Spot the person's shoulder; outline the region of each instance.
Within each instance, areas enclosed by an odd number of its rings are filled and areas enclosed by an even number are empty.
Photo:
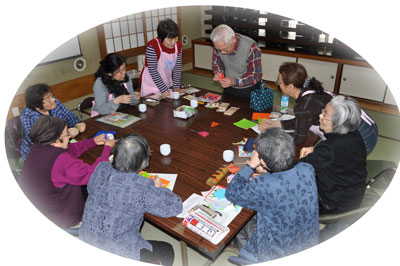
[[[298,163],[293,167],[297,170],[308,173],[314,173],[314,169],[312,165],[310,163],[304,162],[300,162]]]

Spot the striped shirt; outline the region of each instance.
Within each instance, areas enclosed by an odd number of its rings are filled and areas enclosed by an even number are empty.
[[[257,46],[256,42],[254,42],[251,47],[248,56],[247,63],[248,61],[247,72],[239,77],[234,77],[234,85],[231,87],[244,87],[256,84],[261,80],[262,75],[261,54],[261,50]],[[213,49],[212,62],[212,70],[215,74],[217,71],[225,73],[225,68],[219,53],[216,49]],[[235,34],[237,40],[234,48],[231,54],[233,55],[237,52],[239,45],[241,37],[239,34]]]
[[[157,38],[149,41],[146,48],[145,57],[146,55],[145,62],[145,66],[148,67],[149,73],[152,79],[156,85],[159,89],[161,93],[169,89],[165,84],[162,79],[157,69],[158,65],[158,61],[160,57],[161,52],[157,43],[159,42],[163,52],[170,53],[168,54],[175,53],[175,48],[171,49],[164,46],[160,40]],[[175,62],[175,66],[172,72],[173,84],[173,88],[180,88],[182,68],[182,43],[178,40],[177,44],[178,52],[177,61]]]

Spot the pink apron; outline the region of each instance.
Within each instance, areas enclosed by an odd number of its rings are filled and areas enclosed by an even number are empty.
[[[160,56],[158,60],[157,66],[157,70],[161,78],[165,85],[169,88],[173,86],[172,74],[177,58],[178,52],[177,44],[175,44],[175,54],[169,54],[163,51],[160,44],[160,40],[156,39],[159,47],[160,52]],[[143,70],[142,76],[141,93],[140,97],[145,97],[152,94],[160,94],[160,90],[156,85],[151,77],[147,66],[145,66]]]

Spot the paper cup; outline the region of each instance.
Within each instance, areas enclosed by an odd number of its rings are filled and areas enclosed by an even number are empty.
[[[162,144],[160,147],[160,153],[164,156],[168,156],[171,152],[171,146],[168,144]]]
[[[146,112],[147,108],[147,105],[142,103],[143,104],[139,104],[138,108],[140,112],[144,113],[142,112]]]
[[[194,108],[197,108],[198,104],[198,101],[194,99],[190,100],[190,106]]]
[[[225,150],[223,153],[223,160],[228,163],[232,161],[233,161],[234,157],[234,152],[231,150]]]
[[[173,100],[174,99],[176,100],[179,99],[180,95],[180,93],[175,91],[172,93]]]

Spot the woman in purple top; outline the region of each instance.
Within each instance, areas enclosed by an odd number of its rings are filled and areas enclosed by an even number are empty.
[[[29,136],[33,143],[25,162],[19,179],[18,180],[19,184],[27,196],[38,209],[51,220],[59,226],[65,228],[71,227],[76,225],[81,221],[84,205],[84,201],[80,187],[87,184],[91,175],[99,162],[108,160],[112,148],[115,144],[115,140],[106,140],[103,134],[93,138],[70,144],[69,141],[70,136],[67,127],[66,122],[60,118],[46,115],[38,118],[32,127]],[[96,145],[104,145],[103,152],[92,165],[87,164],[77,158],[83,153]]]

